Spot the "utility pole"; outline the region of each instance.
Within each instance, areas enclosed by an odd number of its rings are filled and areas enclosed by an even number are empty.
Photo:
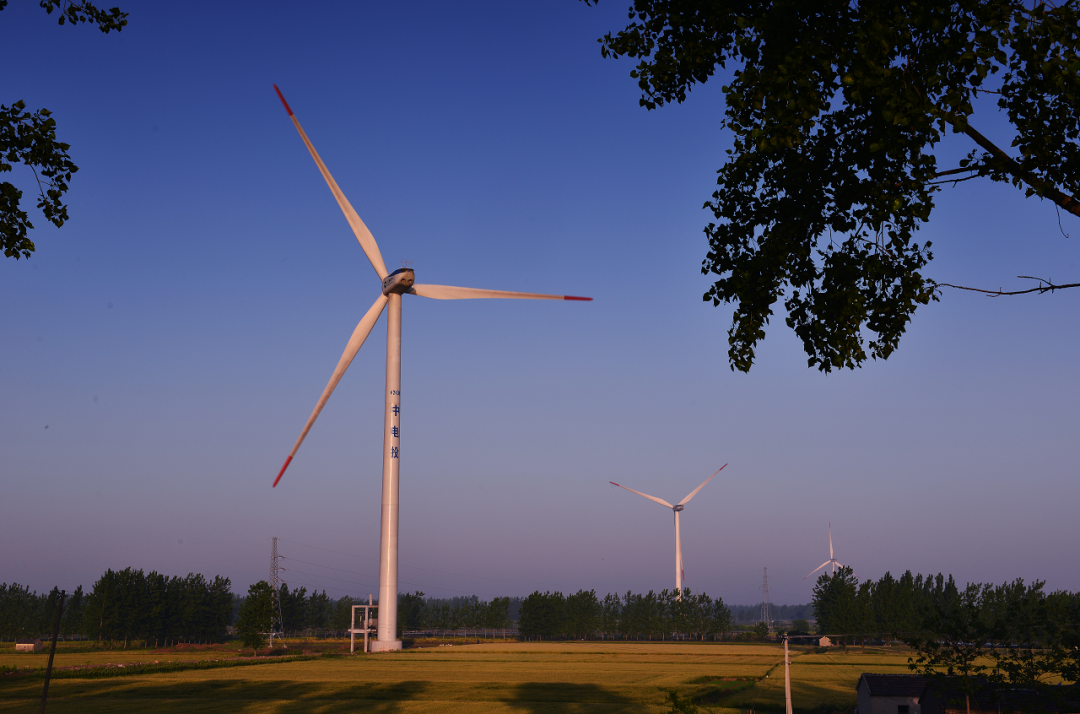
[[[792,708],[791,691],[790,670],[789,663],[788,642],[788,638],[785,634],[784,641],[785,680],[785,689],[786,707],[785,714],[793,714]]]
[[[66,596],[66,591],[61,590],[55,616],[54,624],[54,628],[49,657],[45,675],[42,697],[40,705],[39,714],[45,714],[49,685],[58,636],[64,604]]]
[[[771,620],[769,596],[769,588],[767,572],[767,568],[764,568],[764,578],[762,587],[763,597],[761,609],[761,621],[765,623],[770,630],[771,628]]]
[[[274,636],[283,637],[283,622],[280,598],[280,590],[281,580],[278,572],[286,569],[279,566],[278,562],[281,557],[278,553],[277,543],[278,537],[272,537],[272,554],[269,579],[269,583],[273,593],[273,599],[271,619],[269,630],[269,643],[272,650]]]

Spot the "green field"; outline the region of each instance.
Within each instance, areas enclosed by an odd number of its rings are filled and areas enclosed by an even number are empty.
[[[784,705],[783,649],[778,645],[567,642],[541,643],[500,643],[412,649],[390,654],[322,657],[305,661],[268,663],[249,666],[92,678],[64,676],[51,682],[48,712],[276,712],[667,712],[666,690],[675,690],[684,698],[692,698],[705,711],[729,712],[750,711],[782,712]],[[842,711],[854,706],[856,681],[862,672],[906,673],[906,652],[792,650],[793,707],[800,712]],[[56,666],[134,662],[175,662],[239,657],[236,646],[201,650],[122,650],[57,653]],[[35,712],[43,684],[40,675],[16,676],[0,674],[0,712]],[[43,666],[46,655],[15,654],[9,646],[0,650],[0,666]]]

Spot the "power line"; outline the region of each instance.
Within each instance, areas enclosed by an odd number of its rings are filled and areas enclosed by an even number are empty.
[[[375,579],[377,576],[362,573],[316,563],[305,561],[290,557],[284,559],[289,559],[290,561],[302,563],[309,565],[313,565],[317,567],[321,567],[341,572]]]
[[[400,583],[423,589],[438,590],[460,593],[466,595],[482,595],[492,597],[499,596],[494,593],[479,592],[475,590],[464,590],[440,586],[429,585],[398,579]],[[350,581],[325,575],[317,574],[291,569],[290,572],[317,578],[328,579],[347,584],[368,587],[371,585],[354,581]],[[366,574],[311,562],[280,556],[278,557],[338,571],[371,579],[376,579],[376,576]]]

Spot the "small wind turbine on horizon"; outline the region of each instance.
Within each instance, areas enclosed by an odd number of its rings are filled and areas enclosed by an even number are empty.
[[[388,305],[386,378],[380,543],[379,606],[377,639],[373,647],[375,651],[400,650],[402,643],[397,640],[399,480],[401,391],[400,378],[401,350],[401,317],[402,295],[407,294],[443,300],[489,298],[564,300],[589,300],[593,298],[501,291],[415,283],[413,268],[403,268],[391,272],[387,271],[376,241],[340,189],[317,153],[276,84],[275,90],[338,203],[369,261],[381,281],[381,293],[356,327],[328,383],[273,484],[277,485],[328,399],[386,307]]]
[[[825,567],[831,565],[831,574],[835,574],[837,567],[845,567],[839,561],[835,559],[831,535],[831,521],[829,524],[829,541],[830,559],[802,579],[805,580]]]
[[[682,556],[679,514],[693,497],[728,464],[725,464],[677,504],[673,505],[664,500],[621,485],[617,483],[608,481],[613,485],[632,492],[673,510],[674,514],[675,540],[676,559],[675,564],[675,574],[676,580],[675,593],[677,599],[681,599],[682,584],[685,579]]]

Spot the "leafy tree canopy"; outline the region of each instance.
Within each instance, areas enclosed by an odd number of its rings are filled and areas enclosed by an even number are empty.
[[[735,305],[728,355],[731,368],[748,371],[779,300],[812,365],[823,371],[860,366],[869,356],[885,359],[895,350],[916,308],[938,298],[938,285],[922,273],[932,256],[929,242],[916,242],[916,230],[929,219],[941,184],[972,179],[1006,182],[1080,217],[1080,7],[1075,0],[1060,2],[1008,0],[879,0],[802,2],[794,0],[633,0],[626,29],[600,38],[603,56],[638,58],[634,71],[647,110],[685,100],[693,85],[708,81],[719,68],[733,67],[722,125],[734,133],[734,147],[718,173],[717,190],[705,205],[717,218],[705,228],[710,244],[701,272],[717,277],[704,300]],[[976,129],[979,93],[990,95],[1011,124],[1011,147],[1001,148]],[[938,165],[939,145],[948,134],[962,135],[971,152],[955,166]]]
[[[240,608],[237,621],[237,633],[243,646],[256,650],[266,645],[266,632],[273,627],[273,617],[274,589],[265,581],[260,581],[249,586],[249,591]]]
[[[22,164],[31,169],[37,182],[39,197],[37,206],[48,220],[59,228],[68,218],[67,207],[62,200],[72,176],[78,169],[67,152],[71,145],[56,140],[56,123],[48,109],[27,111],[22,100],[9,106],[0,104],[0,173],[11,172],[14,164]],[[34,227],[20,204],[23,192],[9,182],[0,182],[0,244],[6,257],[29,258],[35,247],[27,232]],[[127,23],[127,14],[114,7],[107,11],[96,7],[90,2],[74,2],[70,0],[40,0],[39,4],[49,15],[57,9],[59,25],[87,23],[97,26],[104,33],[121,30]],[[0,12],[7,6],[9,0],[0,0]]]

